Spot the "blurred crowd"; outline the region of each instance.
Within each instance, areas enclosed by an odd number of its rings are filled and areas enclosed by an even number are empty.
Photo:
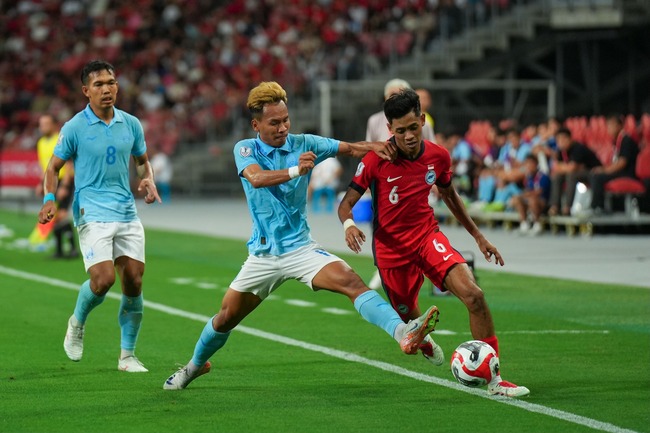
[[[638,119],[631,115],[623,116],[617,115],[567,118],[563,121],[553,118],[538,124],[518,125],[513,120],[503,120],[497,126],[488,121],[473,121],[467,131],[436,132],[436,141],[448,149],[452,157],[455,187],[464,198],[470,209],[488,212],[516,211],[520,214],[521,231],[532,231],[537,235],[542,229],[540,218],[546,215],[606,214],[616,210],[606,202],[606,192],[617,190],[608,187],[608,183],[616,179],[626,179],[634,183],[645,182],[644,193],[637,194],[647,202],[650,189],[650,114],[644,114]],[[581,199],[579,183],[589,195],[582,208],[571,208]],[[630,191],[642,191],[640,186]]]
[[[385,67],[388,62],[418,49],[426,50],[437,36],[457,33],[469,20],[484,21],[491,11],[508,7],[508,0],[244,0],[226,1],[190,0],[63,0],[20,0],[0,2],[0,147],[5,148],[33,148],[38,137],[37,120],[40,114],[51,112],[59,122],[64,122],[85,105],[78,76],[82,65],[93,58],[103,58],[116,66],[120,85],[118,107],[139,116],[144,124],[148,144],[168,154],[174,153],[178,144],[189,145],[227,134],[234,119],[241,115],[249,87],[262,80],[277,79],[292,97],[309,99],[318,81],[324,79],[356,79]]]

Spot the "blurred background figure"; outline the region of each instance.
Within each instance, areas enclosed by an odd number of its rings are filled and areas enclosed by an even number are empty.
[[[567,128],[560,128],[557,132],[555,138],[557,145],[556,158],[551,165],[551,193],[548,213],[552,216],[559,215],[568,216],[575,197],[576,186],[578,182],[587,182],[592,169],[601,165],[600,161],[595,153],[585,145],[572,139],[571,131]]]
[[[367,120],[366,137],[366,141],[387,141],[392,135],[388,128],[388,122],[383,111],[383,106],[381,110],[371,115]],[[407,81],[399,78],[394,78],[387,82],[384,88],[384,101],[394,94],[398,93],[403,89],[410,89],[412,88]],[[435,141],[435,136],[432,126],[427,123],[424,125],[422,138],[426,140]]]
[[[332,213],[334,210],[334,206],[336,199],[337,191],[343,170],[342,165],[336,157],[331,157],[316,165],[312,171],[308,192],[311,203],[311,210],[316,213],[321,212]]]
[[[169,157],[163,150],[155,150],[152,155],[150,161],[154,174],[155,183],[163,203],[169,203],[171,199],[171,183],[173,175],[173,167]]]
[[[519,226],[520,233],[525,234],[538,235],[542,233],[543,229],[540,219],[546,210],[550,195],[551,182],[549,176],[540,170],[538,157],[529,153],[525,158],[523,164],[525,176],[523,188],[522,192],[512,197],[512,202],[513,208],[519,213],[520,228]]]
[[[37,248],[46,242],[52,230],[55,238],[55,252],[52,258],[75,258],[79,256],[69,211],[73,200],[74,182],[74,167],[72,161],[68,161],[59,172],[59,183],[55,194],[58,207],[55,218],[46,224],[37,224],[29,239],[32,246]],[[38,127],[41,135],[36,145],[39,162],[44,174],[59,138],[59,127],[54,117],[50,114],[42,114],[38,120]],[[41,180],[36,189],[37,196],[43,196],[43,182]]]
[[[435,136],[435,122],[432,116],[429,112],[432,106],[432,98],[430,92],[424,88],[420,88],[415,90],[420,98],[421,111],[425,116],[425,124],[430,126]]]

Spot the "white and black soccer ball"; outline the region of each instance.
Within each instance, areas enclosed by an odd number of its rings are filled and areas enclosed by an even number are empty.
[[[493,378],[499,374],[499,359],[494,349],[488,344],[482,341],[476,340],[472,340],[463,343],[458,346],[451,357],[451,372],[458,382],[469,387],[479,387],[487,385]]]

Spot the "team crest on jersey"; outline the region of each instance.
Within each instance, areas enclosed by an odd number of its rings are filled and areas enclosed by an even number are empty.
[[[245,158],[250,156],[252,151],[250,147],[241,147],[239,151],[240,155]]]
[[[427,184],[432,185],[435,183],[436,179],[436,174],[435,172],[431,167],[427,172],[425,176],[425,180]]]
[[[358,165],[355,175],[355,177],[357,177],[361,175],[365,166],[363,162],[360,162]]]

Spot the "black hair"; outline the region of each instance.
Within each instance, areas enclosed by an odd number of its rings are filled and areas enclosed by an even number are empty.
[[[521,136],[521,132],[518,128],[514,127],[511,127],[506,130],[506,135],[513,133],[519,135],[517,136]]]
[[[395,119],[403,117],[413,111],[417,117],[421,115],[421,109],[419,97],[415,91],[411,89],[403,89],[398,93],[394,94],[385,101],[383,107],[385,116],[390,124]]]
[[[566,135],[570,138],[572,137],[572,133],[571,133],[570,129],[569,129],[565,127],[562,127],[557,130],[556,135],[562,134]]]
[[[115,75],[115,69],[113,65],[105,61],[101,60],[94,60],[87,63],[82,70],[80,78],[83,85],[87,85],[88,82],[88,78],[91,73],[97,72],[105,70]]]
[[[530,160],[534,162],[537,166],[539,162],[538,157],[532,154],[527,154],[524,160]]]

